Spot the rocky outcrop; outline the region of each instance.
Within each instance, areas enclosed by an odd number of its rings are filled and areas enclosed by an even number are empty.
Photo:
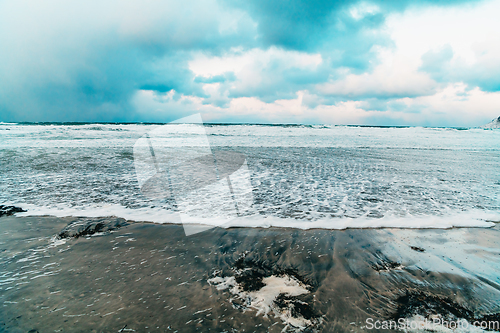
[[[235,262],[233,269],[233,275],[223,276],[216,276],[221,271],[216,271],[213,278],[206,281],[220,291],[228,290],[233,295],[229,300],[233,308],[245,311],[255,310],[266,318],[271,312],[275,318],[280,318],[285,326],[282,332],[317,332],[322,322],[322,316],[313,308],[314,300],[310,293],[316,290],[316,286],[292,268],[284,268],[277,265],[269,265],[263,262],[247,260],[243,257]]]
[[[61,231],[58,235],[58,239],[70,238],[74,238],[85,237],[90,236],[97,233],[102,233],[112,231],[129,224],[125,220],[120,218],[82,218],[71,223]]]
[[[496,128],[500,128],[500,117],[494,119],[489,123],[483,126],[483,128],[490,128],[488,129]]]
[[[19,212],[25,212],[27,211],[19,207],[12,206],[0,205],[0,217],[5,216],[9,216]]]

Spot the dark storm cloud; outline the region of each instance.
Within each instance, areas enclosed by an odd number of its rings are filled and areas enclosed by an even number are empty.
[[[188,68],[191,52],[200,51],[209,54],[219,54],[230,47],[242,44],[251,45],[253,36],[250,28],[243,25],[253,23],[243,17],[230,28],[240,33],[220,31],[220,22],[227,14],[213,2],[205,1],[182,5],[177,2],[153,1],[144,6],[139,2],[122,1],[73,3],[61,1],[20,1],[0,3],[0,49],[4,50],[0,55],[0,120],[9,121],[125,121],[134,117],[129,100],[138,89],[149,89],[159,92],[165,92],[173,89],[182,94],[204,96],[200,84],[194,81],[194,75]]]

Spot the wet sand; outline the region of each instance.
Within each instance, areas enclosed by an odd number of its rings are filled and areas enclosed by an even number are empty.
[[[215,229],[187,237],[181,225],[130,222],[115,218],[97,219],[11,216],[0,218],[0,332],[279,332],[284,331],[325,332],[366,332],[366,319],[385,320],[405,311],[404,295],[428,295],[466,309],[477,318],[500,313],[500,227],[439,230],[364,229],[336,230],[258,229],[249,228]],[[300,329],[286,324],[271,311],[266,317],[247,304],[229,289],[219,289],[208,281],[216,277],[225,278],[234,276],[249,290],[258,290],[263,277],[284,276],[306,287],[309,292],[293,298],[280,298],[281,302],[295,309],[295,315],[311,318],[311,325]]]

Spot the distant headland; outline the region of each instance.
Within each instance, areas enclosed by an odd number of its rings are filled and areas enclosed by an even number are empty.
[[[500,128],[500,117],[493,119],[491,122],[483,126],[483,128]]]

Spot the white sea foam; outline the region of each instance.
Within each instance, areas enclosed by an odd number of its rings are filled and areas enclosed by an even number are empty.
[[[193,224],[257,227],[324,228],[328,229],[396,227],[415,228],[488,227],[500,220],[499,131],[422,128],[372,128],[337,126],[312,126],[210,125],[205,128],[210,146],[214,151],[235,151],[245,156],[250,181],[245,186],[253,196],[253,204],[242,211],[238,200],[238,213],[244,217],[224,220],[213,206],[225,208],[210,191],[196,191],[186,210],[202,217],[187,218],[183,222]],[[132,220],[162,223],[180,223],[180,217],[172,211],[179,208],[178,198],[150,198],[140,192],[140,180],[135,173],[133,147],[140,137],[160,126],[139,124],[32,125],[10,124],[0,126],[0,159],[7,162],[0,164],[0,203],[23,203],[29,214],[63,216],[117,216]],[[187,125],[176,124],[165,134],[169,144],[183,145],[201,135],[185,129]],[[181,190],[189,188],[181,183]]]
[[[30,204],[19,204],[18,206],[28,211],[16,215],[18,216],[44,216],[67,217],[106,217],[111,216],[123,218],[128,220],[161,223],[180,223],[180,220],[177,214],[158,208],[139,208],[135,209],[127,208],[117,204],[98,205],[83,207],[71,207],[61,204],[52,207],[44,206],[37,206]]]
[[[474,211],[463,212],[441,216],[408,216],[404,217],[386,216],[379,218],[362,217],[358,218],[336,218],[320,219],[314,221],[256,215],[227,220],[220,220],[223,218],[182,218],[182,224],[197,224],[211,226],[219,226],[224,228],[239,227],[269,228],[271,227],[305,229],[336,229],[359,228],[408,228],[412,229],[431,228],[444,229],[458,227],[479,227],[486,228],[491,227],[500,221],[500,214],[478,210]],[[177,213],[160,208],[138,208],[134,209],[115,204],[80,207],[69,207],[61,204],[53,207],[43,206],[37,206],[30,204],[16,204],[28,212],[18,213],[17,216],[96,217],[114,216],[134,221],[180,224],[181,220]]]

